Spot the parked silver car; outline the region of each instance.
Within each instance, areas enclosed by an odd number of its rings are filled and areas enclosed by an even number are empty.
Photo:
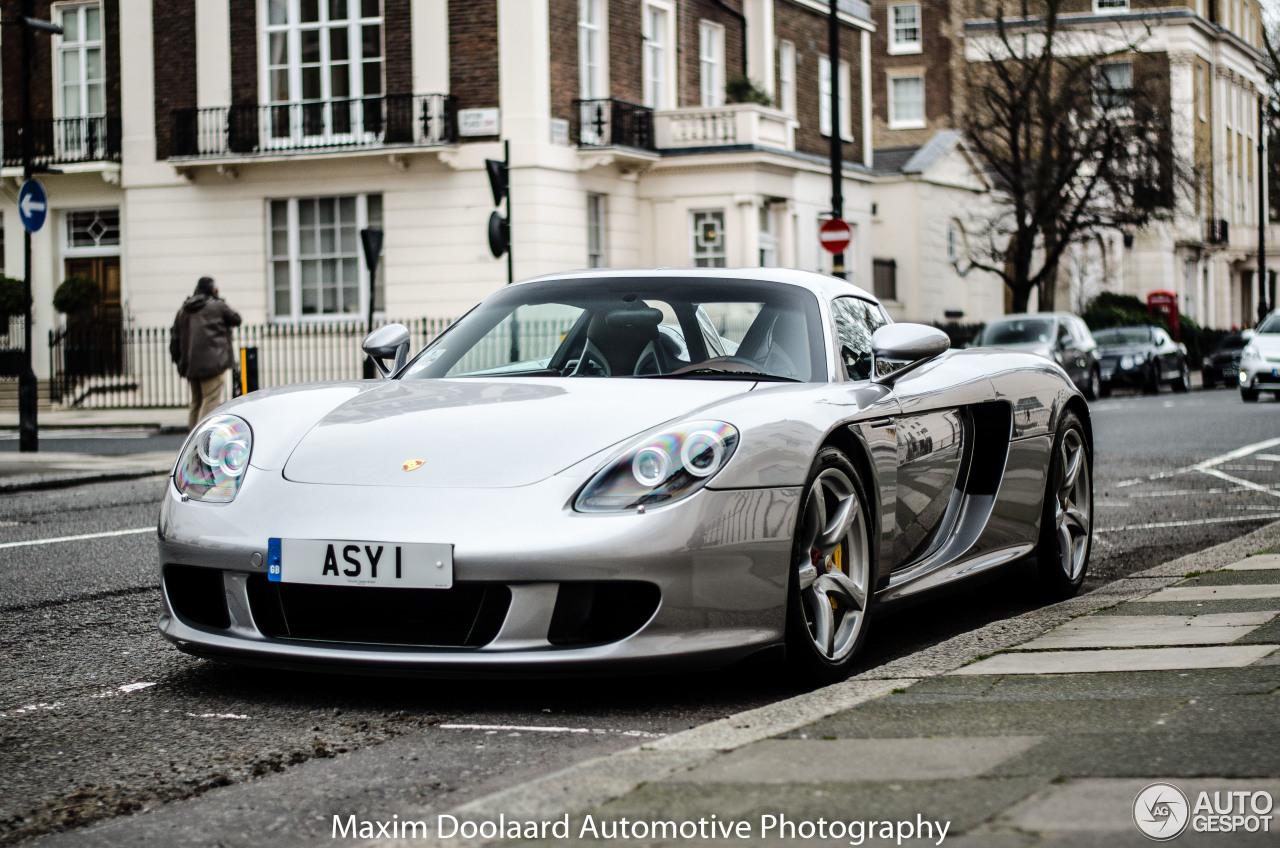
[[[1241,353],[1239,379],[1241,398],[1246,401],[1257,401],[1259,391],[1270,391],[1280,399],[1280,310],[1273,310],[1258,326]]]
[[[277,666],[324,666],[435,673],[664,668],[725,663],[778,647],[795,670],[818,681],[847,675],[875,611],[888,604],[952,586],[1031,556],[1041,591],[1056,598],[1077,592],[1088,568],[1093,512],[1091,425],[1087,405],[1060,369],[1038,356],[981,350],[949,352],[947,337],[933,327],[892,323],[872,296],[833,277],[776,269],[577,272],[518,283],[496,292],[409,360],[408,331],[396,324],[376,330],[364,344],[390,378],[283,387],[238,397],[199,425],[182,449],[161,507],[158,531],[164,607],[159,630],[182,650],[202,656]]]
[[[1033,353],[1051,360],[1061,366],[1087,399],[1093,400],[1100,396],[1102,379],[1096,344],[1087,326],[1082,319],[1071,313],[1050,312],[1010,314],[989,322],[974,340],[972,346],[989,347]]]

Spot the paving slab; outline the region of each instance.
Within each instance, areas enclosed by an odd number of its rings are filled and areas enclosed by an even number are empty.
[[[1272,669],[1256,664],[1247,667],[1064,675],[1016,675],[1001,677],[942,676],[923,681],[890,699],[896,703],[953,703],[961,700],[990,701],[1001,703],[1028,701],[1089,701],[1146,698],[1173,698],[1184,700],[1201,696],[1227,694],[1264,694],[1280,691],[1280,676]]]
[[[1136,599],[1132,603],[1148,603],[1173,602],[1280,598],[1280,584],[1270,583],[1254,584],[1205,585],[1187,586],[1181,585],[1166,588],[1145,597]]]
[[[1008,759],[987,773],[992,776],[1039,776],[1055,779],[1078,777],[1139,777],[1182,778],[1231,776],[1243,778],[1273,778],[1280,773],[1280,730],[1257,731],[1231,730],[1217,732],[1157,728],[1141,733],[1066,734],[1049,739],[1022,755]]]
[[[1171,731],[1200,731],[1208,733],[1225,732],[1261,733],[1280,729],[1280,693],[1222,696],[1198,696],[1187,701],[1182,708],[1158,720],[1161,727]]]
[[[1054,699],[1015,701],[972,700],[966,701],[922,702],[904,697],[890,697],[790,732],[786,738],[825,739],[938,737],[997,736],[1003,733],[1025,736],[1107,732],[1142,732],[1155,726],[1182,708],[1186,699],[1181,697],[1127,698],[1089,701]]]
[[[1256,569],[1217,570],[1207,573],[1195,574],[1178,583],[1179,587],[1196,586],[1213,586],[1247,584],[1280,584],[1280,569],[1274,568]]]
[[[699,767],[673,776],[670,780],[677,783],[710,783],[825,784],[834,782],[954,779],[978,776],[1009,758],[1023,753],[1041,742],[1041,737],[1009,736],[1002,737],[865,739],[782,739],[768,740],[711,760]]]
[[[1280,644],[1280,618],[1273,618],[1270,622],[1254,630],[1237,641],[1236,644]]]
[[[1280,612],[1280,600],[1273,598],[1255,598],[1251,599],[1167,602],[1126,603],[1100,610],[1094,614],[1098,616],[1199,615],[1232,612]]]
[[[1252,570],[1280,570],[1280,554],[1269,554],[1256,555],[1224,566],[1225,569],[1233,571]]]
[[[1245,613],[1212,613],[1198,616],[1088,617],[1073,620],[1050,632],[1021,646],[1021,650],[1047,650],[1054,649],[1227,644],[1247,635],[1272,618],[1274,614],[1267,612]]]
[[[1246,666],[1266,656],[1277,648],[1273,645],[1172,648],[1126,648],[1111,650],[1016,652],[999,654],[953,671],[954,675],[1063,674],[1101,672],[1117,672]]]

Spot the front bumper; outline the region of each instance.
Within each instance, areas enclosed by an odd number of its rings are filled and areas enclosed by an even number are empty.
[[[220,576],[207,581],[218,616],[195,615],[166,578],[160,632],[188,653],[277,666],[317,666],[434,673],[578,671],[607,666],[630,669],[726,664],[783,641],[790,552],[801,489],[703,490],[676,504],[638,514],[579,514],[569,506],[580,480],[557,477],[514,489],[398,489],[392,492],[371,487],[303,484],[286,481],[280,472],[251,468],[237,500],[223,506],[182,501],[170,484],[161,510],[159,552],[161,569],[213,570]],[[287,538],[451,543],[455,586],[490,587],[510,595],[482,644],[446,646],[393,644],[343,633],[331,639],[312,632],[296,639],[262,603],[269,538]],[[558,598],[587,584],[595,586],[649,584],[657,590],[654,612],[630,634],[603,643],[555,644],[549,638]]]
[[[1268,391],[1275,391],[1280,390],[1280,360],[1268,359],[1242,359],[1239,367],[1238,378],[1240,387],[1246,389]]]

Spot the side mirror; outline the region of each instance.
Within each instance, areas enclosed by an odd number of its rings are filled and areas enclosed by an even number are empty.
[[[378,328],[368,335],[363,344],[363,350],[371,359],[382,376],[386,377],[400,370],[407,361],[410,343],[409,331],[403,324],[393,323]],[[394,365],[389,370],[384,363],[385,359],[393,359]]]
[[[890,385],[903,375],[945,352],[950,346],[949,337],[939,329],[926,325],[907,323],[885,325],[876,330],[872,337],[872,381],[880,384]]]
[[[1256,335],[1256,331],[1253,329],[1245,329],[1242,333],[1242,337],[1245,342],[1252,340]]]

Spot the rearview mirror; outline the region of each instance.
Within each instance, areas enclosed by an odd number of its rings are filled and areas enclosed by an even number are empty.
[[[382,376],[387,377],[399,371],[407,361],[410,343],[409,331],[403,324],[393,323],[378,328],[368,335],[363,344],[363,350],[371,359]],[[383,362],[387,359],[393,359],[394,365],[389,369]]]
[[[945,352],[950,346],[950,339],[945,333],[934,327],[918,324],[901,323],[885,325],[876,330],[872,337],[872,381],[889,386],[903,375]]]

